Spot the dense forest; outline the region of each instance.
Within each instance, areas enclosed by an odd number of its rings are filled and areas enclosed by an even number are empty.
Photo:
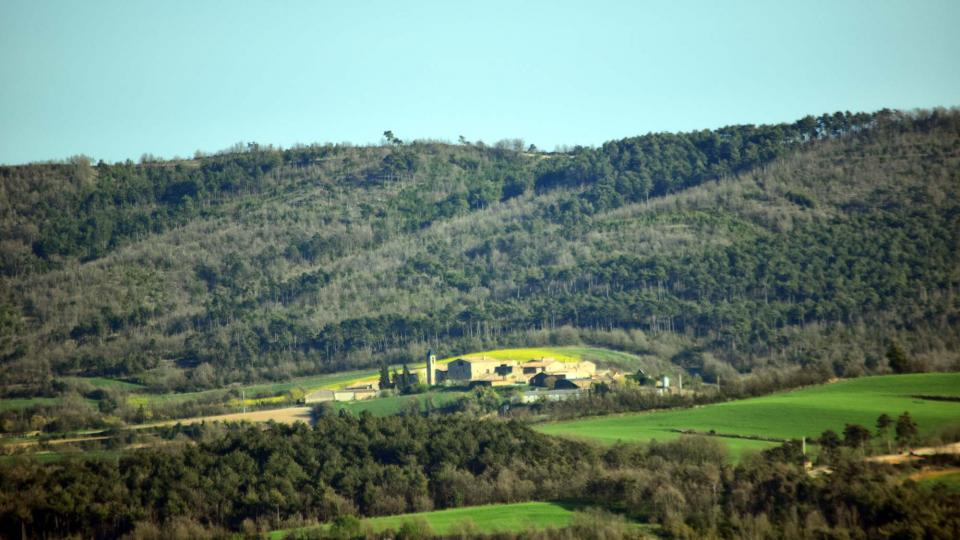
[[[892,466],[865,463],[854,448],[837,448],[830,456],[831,474],[814,477],[804,470],[796,441],[731,466],[721,444],[709,438],[686,437],[673,442],[639,446],[617,445],[606,449],[542,435],[514,421],[482,420],[465,416],[360,416],[320,414],[315,426],[191,426],[169,445],[130,453],[117,460],[71,460],[46,466],[30,460],[0,464],[0,537],[66,536],[154,538],[224,536],[227,530],[251,533],[282,527],[296,527],[350,515],[371,516],[499,502],[554,499],[571,499],[608,508],[634,519],[660,524],[666,537],[805,538],[889,537],[898,538],[951,538],[960,530],[960,496],[955,491],[922,489],[911,481],[903,482]]]
[[[0,378],[4,395],[57,395],[64,375],[103,375],[144,383],[157,391],[209,388],[239,381],[270,380],[420,358],[429,346],[447,355],[498,346],[590,342],[672,361],[709,379],[757,369],[813,364],[839,375],[956,367],[960,319],[960,113],[951,109],[905,113],[886,110],[868,114],[835,113],[777,125],[745,125],[678,134],[650,134],[562,152],[540,152],[521,141],[444,143],[390,139],[382,146],[314,145],[283,150],[251,144],[188,160],[103,163],[77,157],[66,162],[0,167]],[[906,350],[910,363],[890,367],[884,354],[893,341]]]

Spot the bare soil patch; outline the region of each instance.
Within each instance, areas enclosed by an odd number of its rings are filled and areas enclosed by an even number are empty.
[[[899,464],[909,462],[922,460],[924,456],[928,456],[936,454],[960,454],[960,442],[956,442],[950,444],[939,446],[916,448],[909,452],[903,453],[872,456],[867,458],[868,461],[891,464]]]

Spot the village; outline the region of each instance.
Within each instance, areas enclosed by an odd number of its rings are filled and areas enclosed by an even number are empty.
[[[540,400],[559,401],[588,392],[599,384],[608,389],[611,384],[622,382],[627,376],[640,381],[652,381],[651,390],[661,394],[683,394],[682,377],[672,386],[670,376],[662,376],[653,381],[642,371],[629,375],[618,369],[598,369],[596,364],[590,360],[568,361],[559,361],[551,357],[544,357],[523,361],[488,357],[484,355],[459,357],[443,365],[438,365],[436,356],[432,350],[427,353],[425,368],[400,373],[394,372],[390,387],[420,385],[422,374],[427,388],[440,387],[474,388],[478,387],[515,388],[520,390],[514,399],[522,403],[532,403]],[[338,389],[322,389],[307,393],[303,400],[304,404],[310,404],[334,401],[360,401],[379,397],[392,390],[377,380],[355,382]]]

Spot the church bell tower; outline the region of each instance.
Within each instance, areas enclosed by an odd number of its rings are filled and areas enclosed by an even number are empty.
[[[436,356],[433,350],[429,349],[427,355],[426,369],[427,385],[429,386],[433,386],[437,384],[436,379]]]

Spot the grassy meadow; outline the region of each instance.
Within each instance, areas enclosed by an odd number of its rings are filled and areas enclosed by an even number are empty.
[[[40,397],[33,397],[31,398],[8,398],[0,400],[0,412],[11,410],[19,410],[39,405],[53,405],[62,401],[58,398]]]
[[[954,398],[960,396],[960,373],[925,373],[921,374],[877,376],[853,379],[760,397],[715,404],[689,409],[610,416],[544,424],[536,427],[539,431],[550,434],[597,440],[604,443],[648,441],[652,439],[667,440],[681,436],[676,430],[713,431],[720,435],[750,436],[774,439],[817,437],[827,428],[841,433],[846,423],[863,425],[873,430],[878,416],[885,413],[895,418],[907,410],[918,425],[921,434],[929,434],[951,424],[960,424],[960,402],[924,399],[916,396],[936,396]],[[724,438],[734,456],[751,449],[756,450],[776,444],[763,441],[732,438]]]
[[[960,493],[960,471],[955,471],[942,474],[931,475],[917,481],[918,483],[925,488],[932,489],[942,485],[949,491],[955,493]]]
[[[428,398],[435,407],[442,407],[449,404],[466,395],[466,392],[450,391],[432,391],[421,394],[393,396],[360,401],[342,402],[332,402],[331,404],[338,409],[346,409],[357,415],[363,411],[368,411],[374,415],[381,416],[395,414],[408,409],[412,402],[417,402],[421,411],[425,410]]]
[[[64,380],[75,383],[86,383],[96,388],[116,389],[134,392],[141,391],[145,389],[143,385],[126,381],[103,377],[64,377]]]
[[[548,502],[525,502],[521,503],[478,506],[364,519],[362,523],[371,527],[376,531],[383,531],[387,529],[398,530],[405,522],[420,519],[429,524],[434,533],[440,535],[451,534],[466,523],[472,523],[476,532],[487,533],[521,531],[529,528],[566,527],[572,522],[574,511],[560,503]],[[275,531],[269,535],[271,539],[282,539],[289,531]]]

